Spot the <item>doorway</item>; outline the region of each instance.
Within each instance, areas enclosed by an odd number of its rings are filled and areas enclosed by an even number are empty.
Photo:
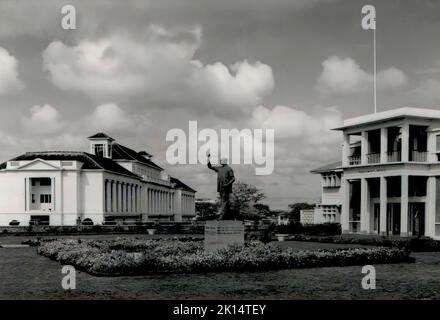
[[[409,203],[409,224],[408,228],[410,235],[417,236],[423,236],[425,232],[425,204],[421,202],[418,202],[414,203]]]
[[[380,234],[380,203],[374,203],[373,206],[373,232],[377,234]]]
[[[388,203],[387,206],[387,235],[400,235],[400,214],[401,212],[400,203]]]

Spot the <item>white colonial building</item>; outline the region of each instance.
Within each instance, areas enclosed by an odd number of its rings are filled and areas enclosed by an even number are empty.
[[[315,210],[315,220],[321,222],[340,222],[344,233],[353,233],[408,236],[424,235],[440,240],[440,110],[415,108],[401,108],[344,120],[343,126],[335,129],[343,133],[342,161],[330,164],[312,171],[322,176],[322,200]]]
[[[27,152],[0,165],[0,225],[5,226],[19,222],[19,226],[26,226],[33,222],[58,226],[71,226],[83,221],[96,224],[119,221],[184,221],[195,217],[195,191],[181,181],[166,174],[164,170],[151,160],[151,155],[144,151],[138,152],[117,143],[110,137],[103,133],[98,133],[88,138],[90,142],[90,152],[49,151],[39,152]]]

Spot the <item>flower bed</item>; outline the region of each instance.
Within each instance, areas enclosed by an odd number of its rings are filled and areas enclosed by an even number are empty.
[[[184,242],[173,240],[145,240],[127,239],[105,240],[70,240],[58,240],[42,243],[38,249],[38,253],[64,264],[72,265],[91,274],[107,276],[150,274],[165,273],[187,273],[232,271],[241,272],[301,268],[359,265],[385,263],[414,262],[408,251],[396,248],[367,248],[322,250],[312,251],[301,251],[290,249],[283,249],[270,245],[265,245],[258,242],[251,242],[243,246],[232,246],[213,253],[204,253],[202,242]]]

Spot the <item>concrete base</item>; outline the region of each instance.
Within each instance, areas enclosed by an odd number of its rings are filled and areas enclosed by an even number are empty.
[[[205,252],[212,252],[226,247],[233,244],[242,245],[244,244],[244,225],[242,221],[228,220],[222,220],[218,221],[207,221],[205,225],[205,233],[204,244]]]

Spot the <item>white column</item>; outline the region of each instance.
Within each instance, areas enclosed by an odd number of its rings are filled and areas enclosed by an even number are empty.
[[[367,155],[369,152],[368,131],[362,131],[361,134],[361,163],[362,165],[366,165],[368,162]]]
[[[129,184],[128,186],[127,193],[128,191],[127,202],[127,210],[128,212],[132,212],[131,205],[131,186],[133,185]]]
[[[409,179],[408,175],[402,175],[401,178],[401,207],[400,232],[400,236],[407,236],[408,234],[408,179]]]
[[[349,210],[350,200],[350,184],[348,180],[344,179],[343,178],[341,182],[342,194],[342,198],[341,219],[341,225],[342,233],[349,233],[350,230],[349,225],[349,216],[350,208]]]
[[[138,199],[138,211],[139,213],[143,213],[143,204],[142,206],[143,200],[142,202],[143,196],[143,187],[141,186],[139,186]]]
[[[116,186],[114,181],[112,179],[111,184],[112,195],[111,198],[112,203],[111,207],[111,211],[114,212],[116,211]]]
[[[380,234],[382,235],[386,235],[387,229],[386,231],[387,214],[386,216],[387,208],[387,182],[385,177],[380,177]]]
[[[125,211],[128,212],[129,212],[129,185],[130,184],[126,183],[125,188]]]
[[[427,157],[427,161],[430,162],[437,162],[436,145],[436,133],[429,130],[427,130],[427,150],[428,152]]]
[[[362,178],[361,181],[361,229],[360,227],[361,233],[370,233],[370,209],[369,211],[370,204],[368,182],[366,178]]]
[[[175,190],[174,203],[174,221],[178,222],[182,221],[182,191],[181,189],[177,189]]]
[[[404,123],[402,126],[401,130],[401,145],[402,149],[401,152],[401,156],[402,162],[408,162],[409,160],[409,125],[408,123]]]
[[[388,128],[384,127],[380,129],[382,130],[381,131],[380,144],[381,142],[380,151],[380,163],[386,163],[387,161],[388,135]]]
[[[348,159],[350,151],[350,147],[349,143],[350,139],[348,134],[344,132],[344,135],[342,149],[342,166],[345,167],[349,165],[349,159]]]
[[[125,187],[124,189],[125,183],[121,183],[121,202],[120,211],[123,212],[124,212],[125,206],[124,197],[125,199]]]
[[[121,208],[120,204],[121,204],[120,198],[121,196],[121,186],[120,188],[121,184],[118,182],[116,182],[116,192],[117,196],[116,203],[117,201],[116,208],[116,212],[120,212]]]
[[[436,176],[431,176],[433,177],[428,177],[427,182],[427,192],[425,210],[425,236],[434,237],[435,235],[435,225],[436,203]]]
[[[111,211],[111,184],[110,180],[106,180],[106,211],[109,212]]]

